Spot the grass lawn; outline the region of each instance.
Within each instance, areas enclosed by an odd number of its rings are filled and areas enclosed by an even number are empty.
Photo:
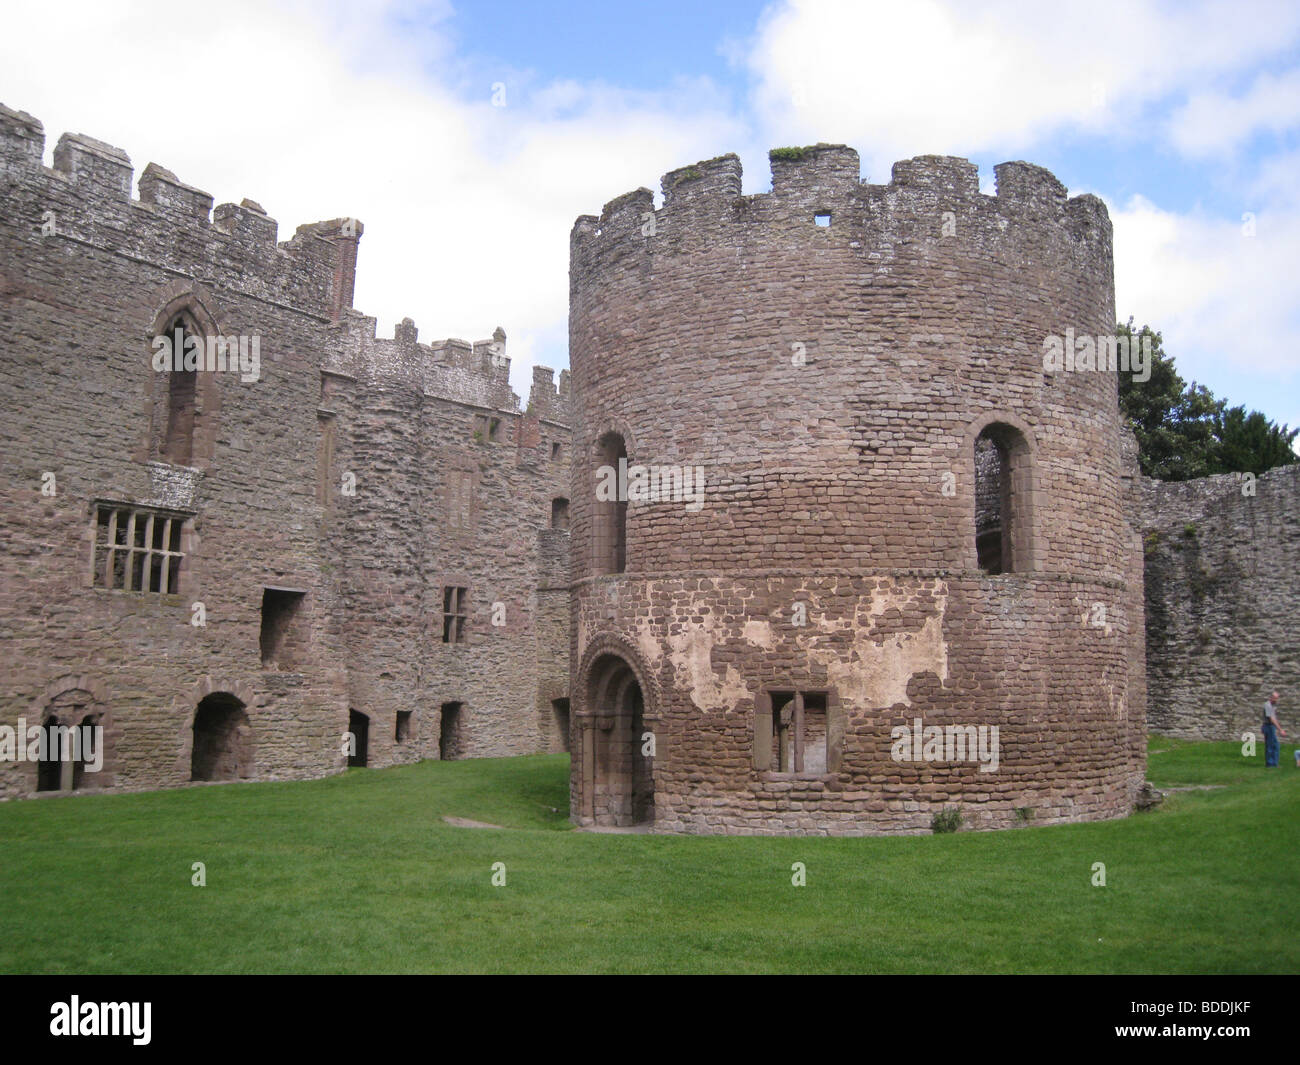
[[[1300,777],[1287,744],[1280,769],[1264,771],[1263,752],[1244,760],[1237,744],[1192,744],[1152,737],[1149,777],[1157,786],[1224,785],[1169,794],[1160,810],[1112,822],[919,837],[850,839],[601,835],[573,832],[567,822],[567,757],[550,755],[362,770],[314,782],[212,786],[149,794],[66,797],[0,804],[0,973],[343,972],[987,972],[1230,973],[1300,971]],[[504,832],[452,827],[444,814],[504,825]],[[806,863],[807,887],[791,886],[791,864]],[[207,887],[191,887],[193,862],[205,862]],[[1105,862],[1107,886],[1091,886],[1094,862]],[[490,883],[496,862],[506,866],[506,886]]]

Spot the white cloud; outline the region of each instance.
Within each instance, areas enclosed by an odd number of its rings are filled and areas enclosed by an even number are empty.
[[[1163,332],[1166,351],[1175,356],[1181,375],[1188,380],[1231,380],[1234,374],[1266,376],[1281,386],[1295,382],[1300,366],[1297,338],[1300,334],[1300,277],[1293,268],[1300,241],[1300,209],[1280,207],[1261,211],[1254,217],[1254,235],[1250,237],[1248,222],[1212,218],[1200,213],[1180,214],[1161,209],[1140,195],[1121,207],[1108,204],[1115,231],[1117,316],[1123,321],[1133,314],[1138,325],[1149,324]],[[1271,409],[1257,402],[1274,419],[1300,425],[1300,407],[1280,393],[1273,394],[1275,402],[1291,405],[1291,409]],[[1243,400],[1229,391],[1226,397],[1235,403]],[[1227,391],[1221,387],[1212,389],[1221,396]]]
[[[490,80],[475,101],[451,91],[470,75],[448,48],[447,4],[310,5],[299,0],[273,5],[260,0],[229,0],[218,11],[154,0],[111,5],[91,2],[27,4],[6,12],[6,34],[0,41],[3,103],[31,112],[46,125],[47,159],[61,131],[85,132],[127,150],[138,174],[154,160],[223,202],[254,198],[279,222],[281,240],[305,222],[354,214],[364,222],[355,306],[379,319],[381,336],[406,315],[417,321],[422,339],[487,337],[498,324],[507,329],[514,387],[526,397],[534,358],[564,365],[567,315],[568,234],[575,218],[685,162],[717,154],[717,144],[738,142],[741,127],[706,81],[687,82],[660,93],[628,93],[609,86],[507,80],[507,107],[492,107]]]
[[[1261,129],[1276,133],[1300,126],[1300,70],[1292,70],[1279,75],[1265,73],[1258,76],[1246,92],[1236,96],[1223,92],[1200,91],[1170,117],[1169,138],[1179,150],[1190,156],[1211,156],[1235,149]]]
[[[756,82],[755,103],[777,142],[841,141],[862,147],[872,181],[887,180],[892,161],[928,153],[967,155],[990,148],[1012,155],[1057,132],[1076,130],[1130,136],[1143,107],[1167,94],[1203,83],[1204,78],[1281,51],[1300,34],[1300,10],[1292,4],[1257,4],[1243,11],[1242,4],[1217,0],[1172,6],[1149,0],[1072,0],[1048,5],[1001,0],[975,5],[925,0],[897,4],[896,0],[789,0],[766,11],[748,59]]]
[[[726,47],[754,76],[752,119],[705,78],[678,81],[658,93],[474,65],[455,48],[455,17],[447,3],[309,4],[304,0],[230,0],[217,10],[156,0],[111,4],[49,0],[8,6],[0,46],[0,100],[40,117],[52,146],[64,129],[87,133],[126,149],[140,172],[151,159],[223,201],[258,200],[279,221],[282,240],[303,222],[352,214],[365,221],[355,304],[380,320],[381,335],[409,315],[426,339],[487,337],[498,324],[508,330],[516,390],[526,395],[534,359],[563,364],[567,314],[568,234],[575,218],[675,167],[731,150],[761,160],[754,148],[832,139],[858,146],[873,180],[886,180],[891,162],[924,152],[1027,154],[1050,136],[1084,128],[1116,137],[1141,137],[1143,109],[1174,94],[1192,94],[1176,122],[1159,127],[1191,152],[1214,140],[1238,146],[1238,131],[1283,123],[1296,78],[1259,78],[1240,98],[1215,97],[1202,88],[1285,47],[1300,35],[1300,6],[1208,2],[1175,8],[1151,1],[1100,0],[1050,9],[998,0],[975,11],[961,4],[793,0],[768,9],[749,41]],[[1293,152],[1245,168],[1239,185],[1254,197],[1258,236],[1243,239],[1237,221],[1175,215],[1143,199],[1114,207],[1119,308],[1163,329],[1188,377],[1226,359],[1294,379],[1299,289],[1290,278],[1300,231]],[[507,82],[507,107],[491,107],[491,84]],[[748,167],[748,189],[766,184],[766,167]]]

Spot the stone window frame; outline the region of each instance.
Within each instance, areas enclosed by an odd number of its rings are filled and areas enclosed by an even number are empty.
[[[209,292],[201,285],[177,281],[167,286],[160,295],[163,301],[146,333],[147,405],[150,415],[145,443],[136,457],[141,460],[181,466],[166,455],[170,409],[170,374],[153,370],[154,340],[168,332],[177,319],[185,319],[185,329],[199,337],[218,337],[223,335],[216,316],[209,308],[214,303]],[[216,379],[220,374],[196,370],[193,421],[190,437],[190,457],[184,468],[207,470],[214,455],[217,433],[217,413],[220,407],[219,387]]]
[[[553,530],[570,531],[570,502],[567,496],[558,495],[551,498],[550,505],[550,519],[548,528]]]
[[[89,719],[102,728],[101,737],[103,762],[92,787],[76,787],[76,763],[70,762],[61,767],[59,788],[39,793],[40,763],[33,762],[29,773],[31,794],[64,795],[99,791],[112,788],[115,782],[117,740],[121,730],[116,726],[105,684],[85,674],[63,676],[51,684],[32,704],[26,715],[27,725],[35,723],[44,729],[52,718],[60,725],[71,728],[81,728]],[[26,737],[19,737],[17,742],[26,742]]]
[[[477,470],[466,464],[453,464],[448,466],[445,479],[444,500],[446,519],[444,526],[454,538],[464,539],[472,535],[477,519],[476,504],[478,481]]]
[[[189,589],[189,561],[194,551],[193,512],[138,504],[120,500],[98,498],[91,501],[88,536],[90,551],[84,586],[103,592],[115,592],[136,595],[154,595],[164,598],[184,596]],[[144,554],[143,572],[151,577],[153,555],[162,556],[167,574],[172,559],[176,561],[175,582],[169,580],[167,589],[134,588],[134,562],[136,554]],[[123,587],[113,584],[113,561],[118,552],[127,555]],[[144,544],[135,544],[138,517],[143,515],[147,518]],[[164,518],[162,547],[153,547],[155,524],[158,518]],[[121,512],[128,513],[124,542],[116,542]],[[101,526],[100,517],[103,510],[110,511],[108,522]],[[176,522],[180,523],[179,534],[173,537]],[[101,574],[100,550],[105,552]],[[101,540],[100,529],[105,529],[106,540]],[[170,546],[174,539],[179,544],[175,549]]]
[[[752,766],[761,781],[830,781],[838,776],[842,767],[845,726],[845,711],[834,685],[801,687],[794,683],[775,683],[764,687],[754,696]],[[825,700],[826,728],[826,770],[821,773],[799,770],[788,772],[772,768],[776,734],[774,729],[772,697],[774,692],[793,693],[797,712],[801,711],[804,698],[810,695],[823,696]],[[803,745],[799,742],[796,747],[797,752]]]
[[[259,663],[262,671],[302,674],[314,642],[311,590],[307,587],[280,585],[262,585],[259,605]]]
[[[474,424],[473,435],[476,443],[489,444],[496,444],[501,442],[501,432],[504,420],[500,415],[488,412],[479,412],[474,415]]]
[[[596,438],[591,448],[592,460],[590,464],[591,482],[591,573],[600,576],[625,574],[627,570],[629,539],[628,535],[629,517],[627,500],[598,500],[595,493],[599,482],[599,470],[607,466],[618,470],[620,460],[629,468],[633,465],[627,436],[615,427],[601,432]]]
[[[446,645],[466,645],[469,641],[468,627],[469,615],[469,588],[468,583],[442,585],[443,595],[442,618],[443,616],[442,643]]]
[[[965,436],[962,455],[963,466],[969,487],[965,494],[964,529],[972,534],[964,537],[965,568],[989,580],[1012,578],[1038,572],[1042,564],[1040,546],[1039,521],[1043,506],[1038,442],[1032,426],[1016,414],[1003,410],[992,410],[984,413],[969,424]],[[1001,430],[1011,445],[1008,449],[1008,491],[1015,507],[1005,541],[1009,545],[1010,565],[1004,562],[1000,573],[990,574],[980,568],[974,532],[977,521],[975,451],[978,440],[989,429]]]

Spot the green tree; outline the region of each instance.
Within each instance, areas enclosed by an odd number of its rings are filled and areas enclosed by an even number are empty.
[[[1119,373],[1120,411],[1132,427],[1139,445],[1139,461],[1143,474],[1163,480],[1180,481],[1219,473],[1248,471],[1258,474],[1273,467],[1298,461],[1291,445],[1300,431],[1277,426],[1258,411],[1247,412],[1243,406],[1228,408],[1226,401],[1216,398],[1204,385],[1186,383],[1177,371],[1172,357],[1163,352],[1162,335],[1146,325],[1135,332],[1132,321],[1116,324],[1116,336],[1151,345],[1151,371],[1149,381],[1135,382],[1131,373]]]
[[[1268,469],[1297,461],[1292,444],[1300,429],[1290,429],[1285,425],[1278,427],[1258,411],[1247,413],[1243,405],[1219,411],[1215,416],[1215,434],[1219,444],[1219,472],[1248,471],[1259,475]]]
[[[1135,382],[1131,373],[1119,373],[1119,397],[1121,412],[1128,420],[1137,438],[1142,472],[1148,477],[1176,481],[1202,477],[1214,471],[1216,446],[1213,417],[1222,405],[1205,387],[1193,383],[1189,386],[1177,372],[1173,359],[1164,353],[1161,334],[1146,325],[1136,332],[1131,318],[1128,323],[1117,323],[1116,335],[1133,343],[1149,343],[1151,350],[1150,379],[1144,382]]]

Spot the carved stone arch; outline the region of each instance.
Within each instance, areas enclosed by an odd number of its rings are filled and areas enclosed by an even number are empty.
[[[1003,410],[986,411],[974,419],[967,427],[965,437],[965,447],[969,448],[988,427],[997,424],[1005,424],[1015,429],[1022,435],[1029,446],[1032,454],[1037,455],[1037,445],[1035,432],[1032,426],[1017,414]]]
[[[653,757],[646,755],[642,736],[657,719],[653,711],[659,696],[638,654],[626,641],[608,634],[593,641],[584,654],[576,693],[579,709],[572,719],[575,738],[575,807],[581,819],[591,823],[620,826],[653,823],[655,803]]]
[[[661,695],[655,675],[647,669],[641,656],[632,644],[623,637],[610,633],[595,636],[588,644],[582,656],[577,690],[571,693],[573,704],[573,715],[577,717],[588,714],[588,683],[593,663],[603,655],[613,655],[623,659],[629,667],[641,689],[646,709],[645,717],[648,722],[657,723],[660,717]]]
[[[993,573],[1016,573],[1035,572],[1039,567],[1040,465],[1038,459],[1038,446],[1033,426],[1010,411],[996,410],[983,413],[969,424],[965,434],[962,458],[968,508],[968,526],[975,534],[966,538],[965,566]],[[989,532],[981,532],[981,472],[977,465],[977,452],[987,440],[996,451],[997,483],[994,493],[998,520]],[[991,546],[982,546],[981,537],[996,540]]]
[[[155,362],[159,338],[172,336],[179,325],[187,334],[203,339],[223,336],[214,307],[215,301],[203,286],[188,281],[175,281],[166,286],[158,295],[153,316],[146,334],[147,367],[146,406],[149,413],[148,431],[142,458],[206,470],[212,458],[216,439],[221,393],[216,373],[203,370],[188,373],[157,369]]]
[[[108,788],[114,784],[115,758],[119,730],[113,718],[106,684],[86,674],[65,674],[51,683],[33,703],[26,716],[27,725],[45,728],[50,724],[78,730],[86,726],[100,729],[93,747],[75,749],[79,757],[65,765],[58,766],[53,783],[57,787],[41,788],[41,775],[50,768],[34,761],[29,771],[31,790],[79,790]],[[86,755],[93,755],[100,768],[85,769],[93,761]],[[19,742],[27,742],[26,737],[18,737]]]
[[[584,446],[588,456],[594,455],[601,439],[610,434],[616,434],[623,439],[629,458],[630,463],[634,461],[637,454],[637,446],[633,429],[624,419],[617,417],[610,417],[602,420],[596,429],[589,434]]]
[[[183,313],[187,313],[201,332],[207,335],[222,335],[217,315],[213,309],[216,305],[215,299],[205,286],[192,282],[179,280],[170,283],[159,292],[155,302],[156,309],[148,333],[150,339],[168,326],[173,319]]]

